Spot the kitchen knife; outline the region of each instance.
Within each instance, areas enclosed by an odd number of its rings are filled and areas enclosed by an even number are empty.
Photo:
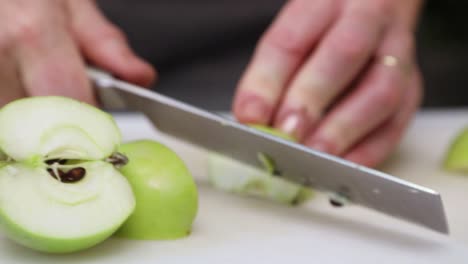
[[[115,92],[118,96],[114,98],[123,103],[132,110],[141,112],[147,116],[158,130],[194,145],[219,153],[263,170],[265,165],[258,158],[260,153],[275,163],[276,176],[332,194],[334,198],[333,203],[347,202],[357,204],[378,211],[387,215],[408,221],[448,235],[449,230],[440,194],[435,191],[395,177],[301,145],[267,134],[217,114],[209,112],[154,92],[120,80],[104,72],[94,68],[88,68],[89,76],[99,90]]]

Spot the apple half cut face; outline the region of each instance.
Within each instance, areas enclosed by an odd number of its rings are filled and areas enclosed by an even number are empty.
[[[125,164],[126,158],[116,152],[121,142],[121,134],[116,124],[110,115],[90,105],[66,98],[53,96],[23,98],[12,102],[0,109],[0,147],[1,151],[0,182],[0,225],[9,238],[29,248],[45,252],[62,253],[77,251],[91,247],[105,240],[119,228],[135,209],[135,199],[130,185],[116,167]]]

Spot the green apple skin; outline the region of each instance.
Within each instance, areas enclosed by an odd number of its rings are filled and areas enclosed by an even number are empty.
[[[463,130],[458,133],[452,141],[447,151],[443,164],[443,168],[448,171],[468,172],[468,128],[464,128]]]
[[[145,139],[122,144],[119,151],[128,157],[129,163],[121,168],[122,175],[126,176],[132,187],[136,200],[136,207],[133,213],[115,235],[119,237],[141,240],[161,240],[182,238],[190,234],[198,209],[198,194],[195,182],[191,174],[185,164],[177,154],[169,148],[158,142]]]
[[[101,162],[102,165],[90,162],[95,166],[101,167],[92,177],[97,178],[108,191],[106,193],[101,192],[97,195],[79,197],[75,200],[56,200],[62,193],[52,195],[44,188],[42,194],[49,193],[46,197],[39,195],[32,197],[23,196],[22,186],[7,184],[13,178],[25,178],[30,179],[38,177],[40,169],[31,169],[18,165],[8,165],[0,170],[0,227],[6,236],[17,243],[28,248],[43,252],[56,254],[77,252],[94,246],[106,240],[121,226],[135,208],[135,203],[131,187],[125,178],[109,164]],[[99,206],[98,210],[90,208],[87,215],[77,214],[74,208],[78,209],[102,198],[115,202],[105,204],[106,208]],[[94,232],[86,231],[87,224],[82,224],[79,229],[72,222],[76,219],[81,222],[85,222],[95,216],[97,221],[103,224],[103,228]],[[23,216],[27,212],[31,213],[28,222],[38,223],[43,222],[51,227],[47,230],[39,230],[30,225],[19,225],[25,219],[18,219],[18,214]],[[36,210],[39,206],[34,207],[27,203],[28,199],[38,200],[50,200],[49,208],[44,208],[40,210]],[[66,228],[82,231],[81,235],[77,234],[71,235],[66,233],[58,234],[50,230],[60,230],[60,225],[71,225]],[[16,170],[28,170],[31,174],[22,173],[11,177],[6,172],[16,166]],[[21,195],[14,199],[15,205],[7,207],[7,204],[14,201],[7,201],[19,193]],[[39,191],[44,181],[34,181],[33,186],[37,186]],[[79,189],[66,189],[64,193],[71,192],[77,196]],[[73,219],[61,217],[62,212],[66,215],[73,215]],[[45,180],[55,181],[47,174]],[[91,166],[81,165],[92,172]],[[118,213],[111,213],[113,217],[105,217],[111,211]],[[119,195],[115,199],[109,191]],[[58,205],[62,209],[57,210],[51,209]],[[86,177],[81,184],[85,184]],[[88,181],[93,181],[88,176]],[[114,170],[109,173],[109,169]],[[14,210],[15,214],[10,213]]]
[[[67,239],[51,238],[32,233],[17,225],[2,213],[1,212],[0,224],[2,227],[2,231],[12,240],[19,244],[31,249],[33,249],[41,252],[59,254],[72,253],[90,248],[102,242],[110,237],[118,228],[118,226],[94,235],[81,238]]]

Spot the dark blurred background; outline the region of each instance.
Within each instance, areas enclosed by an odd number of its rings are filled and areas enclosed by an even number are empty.
[[[464,1],[450,0],[432,0],[426,2],[421,18],[417,36],[418,46],[418,59],[423,72],[425,83],[424,107],[468,107],[468,26],[466,12],[468,6],[468,2]]]
[[[150,61],[159,71],[160,77],[155,89],[162,93],[207,109],[217,111],[225,111],[230,109],[231,101],[236,84],[251,56],[257,40],[271,22],[275,15],[285,2],[284,0],[200,0],[196,1],[178,0],[100,0],[99,5],[109,19],[122,28],[127,35],[132,46],[138,54]],[[468,107],[468,72],[467,68],[468,50],[468,24],[465,19],[467,2],[452,0],[432,0],[425,2],[417,32],[418,58],[424,76],[425,88],[423,107]]]

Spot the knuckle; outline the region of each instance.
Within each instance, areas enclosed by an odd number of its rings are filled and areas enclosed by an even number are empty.
[[[358,59],[362,57],[367,53],[371,46],[369,42],[365,37],[361,37],[357,34],[353,34],[352,32],[346,32],[348,33],[343,33],[336,37],[332,45],[337,55],[341,57],[346,61],[353,61]]]
[[[321,85],[316,85],[309,82],[304,82],[302,83],[297,83],[292,86],[288,93],[288,97],[294,100],[296,104],[301,105],[305,105],[308,112],[313,115],[318,115],[324,107],[324,105],[329,101],[329,97],[325,89],[322,89]]]
[[[100,34],[103,39],[110,40],[124,40],[125,42],[126,38],[125,34],[122,30],[115,26],[111,24],[106,24],[108,25],[103,26],[101,30]]]
[[[42,19],[40,19],[38,15],[30,14],[24,14],[14,23],[11,24],[7,36],[12,42],[16,42],[35,43],[43,34],[42,23]]]
[[[375,99],[378,104],[383,108],[388,109],[394,109],[400,104],[403,91],[402,83],[397,81],[388,81],[384,86],[383,84],[382,88],[376,91],[376,97]]]
[[[263,98],[269,102],[275,101],[277,97],[281,92],[281,83],[278,79],[271,75],[265,74],[258,74],[254,72],[249,75],[243,80],[241,82],[239,87],[243,90],[252,93],[256,94],[260,97]]]
[[[265,35],[262,43],[267,46],[274,49],[279,51],[279,52],[291,57],[299,57],[304,55],[309,50],[304,40],[304,37],[291,27],[285,26],[277,26]]]

